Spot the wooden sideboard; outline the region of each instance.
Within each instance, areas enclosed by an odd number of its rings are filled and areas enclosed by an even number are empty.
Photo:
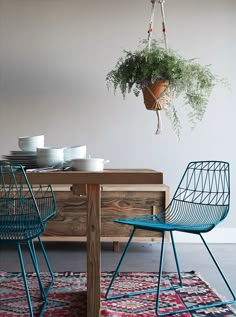
[[[118,218],[131,217],[142,215],[154,214],[159,212],[166,207],[169,201],[169,187],[163,184],[139,185],[107,185],[101,186],[101,241],[108,241],[113,243],[115,251],[119,250],[119,242],[125,242],[129,236],[132,228],[131,226],[114,223],[113,220]],[[87,229],[87,210],[88,206],[86,192],[83,195],[75,196],[71,190],[69,185],[53,185],[57,203],[57,215],[51,220],[47,222],[47,228],[43,237],[43,241],[86,241]],[[160,233],[138,230],[134,240],[135,242],[152,242],[160,240]]]

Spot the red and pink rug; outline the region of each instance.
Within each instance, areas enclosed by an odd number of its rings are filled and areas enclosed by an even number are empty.
[[[49,301],[45,311],[44,316],[49,317],[86,317],[86,273],[55,273],[55,283],[48,296]],[[179,309],[184,308],[184,305],[189,306],[219,301],[219,297],[216,293],[199,275],[194,272],[183,273],[184,288],[177,290],[166,291],[162,293],[162,312],[167,311],[168,307],[175,309]],[[111,300],[107,301],[103,298],[111,277],[111,273],[102,273],[101,282],[101,317],[148,317],[155,316],[155,294],[143,295],[123,299]],[[26,312],[28,308],[26,300],[21,274],[0,272],[0,317],[25,317],[30,315]],[[158,277],[157,273],[121,273],[115,285],[115,292],[127,292],[139,289],[156,289],[157,281]],[[228,306],[223,306],[206,310],[183,314],[174,316],[189,317],[215,317],[236,316],[232,309]],[[30,289],[33,298],[35,313],[41,302],[37,299],[39,295],[37,279],[34,274],[28,274]],[[172,273],[166,273],[162,281],[165,286],[172,285],[176,285],[177,281],[176,274]],[[47,283],[48,279],[47,275],[43,275],[44,283]],[[39,316],[36,312],[34,316]]]

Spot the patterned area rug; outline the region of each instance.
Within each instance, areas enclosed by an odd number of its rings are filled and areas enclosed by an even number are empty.
[[[86,317],[86,273],[55,273],[55,283],[48,296],[49,301],[45,311],[44,316],[48,317],[52,316],[57,317]],[[184,304],[188,307],[194,305],[219,301],[219,297],[201,277],[193,271],[188,273],[183,273],[184,288],[177,290],[166,291],[162,293],[162,302],[161,309],[163,313],[169,309],[179,309],[184,308]],[[102,273],[101,284],[101,317],[144,317],[155,316],[155,294],[141,295],[124,299],[110,300],[108,301],[104,300],[104,295],[111,278],[111,273]],[[21,274],[0,272],[0,317],[25,317],[30,315],[26,312],[28,308],[27,304]],[[114,288],[112,292],[117,293],[141,289],[156,289],[157,281],[158,277],[156,273],[120,273]],[[215,317],[236,316],[236,314],[227,306],[195,312],[182,314],[174,316],[189,317]],[[34,304],[35,316],[39,316],[37,312],[40,305],[38,286],[37,279],[34,274],[28,274],[30,289]],[[172,285],[176,285],[177,281],[176,274],[172,273],[166,273],[163,280],[165,286]],[[43,273],[43,280],[45,284],[49,281],[48,276]]]

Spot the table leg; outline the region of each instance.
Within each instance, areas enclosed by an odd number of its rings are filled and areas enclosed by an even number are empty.
[[[87,228],[87,317],[100,317],[100,284],[101,262],[101,244],[100,240],[101,224],[101,202],[100,185],[89,184],[87,185],[88,205]]]

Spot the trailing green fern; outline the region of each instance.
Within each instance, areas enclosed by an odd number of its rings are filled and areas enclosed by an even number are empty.
[[[187,59],[181,56],[175,51],[171,49],[166,49],[161,46],[159,42],[153,40],[150,49],[147,46],[147,41],[143,41],[144,47],[133,51],[123,51],[123,56],[118,61],[114,69],[107,74],[106,81],[108,89],[113,86],[115,93],[119,88],[124,98],[129,93],[133,92],[138,97],[143,88],[151,83],[154,83],[160,80],[169,80],[173,99],[182,96],[185,104],[190,107],[188,114],[189,119],[193,127],[203,118],[210,95],[214,86],[219,82],[219,78],[211,72],[209,65],[203,66],[197,63],[195,59]],[[165,110],[168,117],[171,122],[172,126],[179,136],[181,126],[177,111],[172,102]]]

